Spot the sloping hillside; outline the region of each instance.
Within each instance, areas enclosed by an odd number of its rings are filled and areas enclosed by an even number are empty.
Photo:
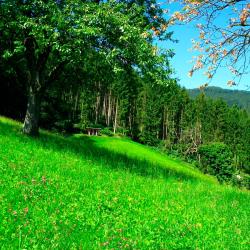
[[[4,249],[122,249],[248,249],[250,240],[249,232],[250,200],[250,193],[230,187],[218,185],[213,177],[205,176],[192,166],[186,163],[174,160],[151,149],[126,139],[102,137],[90,137],[79,135],[66,138],[43,131],[39,138],[32,138],[22,135],[20,131],[20,124],[2,117],[0,121],[0,239],[0,246]]]
[[[236,90],[232,90],[224,89],[217,87],[211,87],[213,86],[209,87],[204,90],[206,95],[214,99],[221,98],[223,99],[231,106],[235,104],[239,106],[240,107],[246,109],[250,114],[250,91]],[[192,98],[193,98],[200,94],[201,93],[199,89],[189,89],[187,90]]]

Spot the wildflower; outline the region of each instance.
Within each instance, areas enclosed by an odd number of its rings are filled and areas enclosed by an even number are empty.
[[[107,242],[101,243],[101,246],[107,246],[109,244],[108,240]]]
[[[29,208],[27,207],[25,208],[24,209],[24,213],[27,214],[29,210]]]
[[[42,176],[42,182],[45,183],[47,182],[45,181],[47,181],[45,176]]]

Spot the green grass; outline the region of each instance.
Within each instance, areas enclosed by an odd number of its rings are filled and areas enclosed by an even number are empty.
[[[189,164],[172,159],[149,148],[126,139],[102,137],[90,137],[78,135],[66,138],[43,131],[39,138],[30,138],[21,134],[21,125],[0,116],[0,249],[166,249],[250,249],[249,223],[250,209],[250,192],[227,186],[220,186],[213,177],[204,175]]]

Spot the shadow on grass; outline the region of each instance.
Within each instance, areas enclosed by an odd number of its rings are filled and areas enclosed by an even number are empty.
[[[21,133],[21,129],[20,125],[18,125],[6,122],[7,123],[0,121],[0,134],[7,136],[13,136],[18,139],[21,143],[27,143],[31,142],[37,144],[34,146],[49,149],[55,151],[66,153],[66,152],[71,153],[82,159],[91,160],[93,163],[98,164],[106,168],[110,168],[116,170],[123,170],[140,175],[141,176],[152,178],[161,178],[159,177],[168,178],[175,178],[181,181],[194,180],[200,179],[199,178],[188,173],[168,169],[168,168],[146,160],[140,159],[132,158],[125,154],[119,153],[103,148],[98,147],[95,143],[90,137],[84,136],[78,138],[72,137],[64,137],[52,134],[51,133],[42,131],[39,137],[35,138],[26,136]]]

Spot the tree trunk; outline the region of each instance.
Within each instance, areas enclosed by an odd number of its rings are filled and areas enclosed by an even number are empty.
[[[163,112],[162,127],[162,140],[166,139],[165,138],[165,126],[166,122],[165,111],[165,105],[163,108]]]
[[[51,51],[51,46],[47,46],[44,50],[39,53],[36,53],[36,49],[38,49],[37,40],[31,35],[27,37],[24,41],[24,45],[26,48],[25,54],[26,54],[27,65],[29,70],[30,76],[29,88],[28,99],[27,109],[24,123],[23,128],[23,133],[28,135],[35,136],[39,135],[39,123],[40,113],[41,99],[43,88],[45,87],[44,82],[44,69]]]
[[[95,113],[95,124],[97,124],[99,119],[99,115],[100,103],[100,97],[98,92],[96,99],[96,101],[95,110],[96,108]]]
[[[168,107],[165,114],[166,119],[165,124],[165,132],[164,139],[168,139],[169,127],[169,114]]]
[[[106,108],[106,94],[104,94],[103,101],[103,106],[102,115],[104,116],[106,125],[107,127],[107,121]]]
[[[108,104],[107,119],[107,125],[109,128],[110,124],[111,112],[111,89],[108,96]]]
[[[114,128],[114,132],[113,130],[114,134],[116,133],[117,123],[118,109],[118,99],[117,97],[115,112]]]
[[[33,136],[37,136],[39,133],[39,122],[40,114],[41,98],[41,94],[37,91],[33,91],[32,87],[30,87],[29,92],[28,102],[26,114],[24,123],[23,128],[23,133],[29,135]]]

